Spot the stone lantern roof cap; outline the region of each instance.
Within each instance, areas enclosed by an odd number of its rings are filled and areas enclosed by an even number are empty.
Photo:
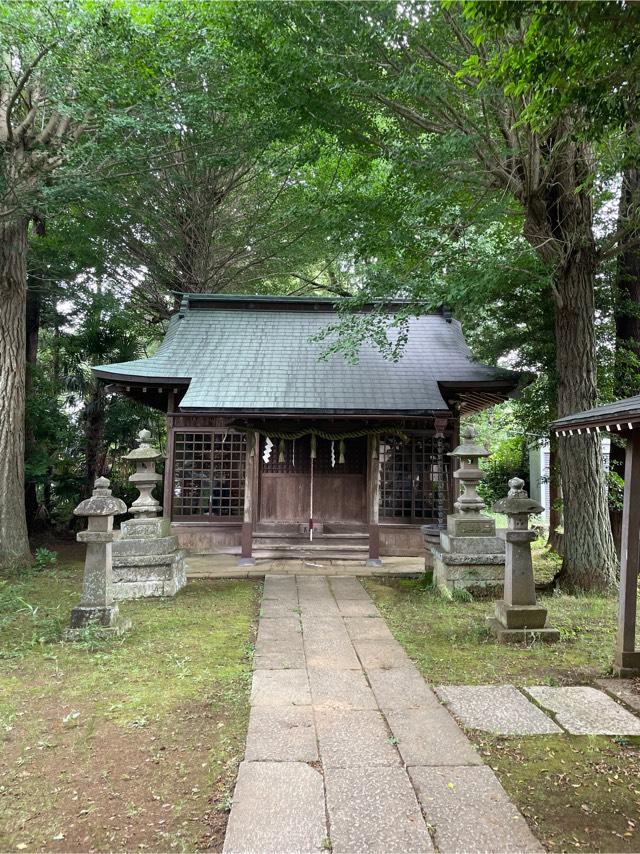
[[[92,496],[81,502],[74,510],[75,515],[88,517],[95,516],[121,515],[127,512],[126,504],[120,499],[113,496],[109,488],[110,482],[107,478],[101,477],[95,481],[95,486]]]
[[[522,514],[536,515],[544,511],[544,507],[534,500],[529,497],[524,489],[524,482],[521,478],[515,477],[507,482],[510,488],[507,496],[492,505],[492,510],[497,513],[501,513],[509,515]]]
[[[469,425],[462,430],[462,443],[447,455],[459,458],[472,458],[487,457],[491,455],[484,445],[475,443],[474,440],[477,436],[477,432],[473,426]]]
[[[138,434],[138,439],[139,447],[129,452],[123,459],[131,461],[140,461],[140,462],[156,460],[163,457],[161,452],[150,444],[151,432],[146,429],[141,429]]]

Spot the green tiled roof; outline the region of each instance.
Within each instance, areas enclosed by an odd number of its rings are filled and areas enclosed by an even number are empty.
[[[400,412],[419,413],[448,410],[439,383],[483,388],[500,381],[515,386],[519,374],[475,363],[464,340],[459,323],[437,314],[411,319],[408,342],[399,361],[387,361],[375,347],[365,344],[355,365],[348,363],[340,354],[323,361],[320,357],[327,344],[314,342],[312,338],[336,320],[333,300],[210,296],[185,296],[180,312],[172,318],[164,341],[152,358],[95,367],[96,376],[115,382],[146,382],[152,384],[188,383],[188,389],[180,405],[180,410],[229,410],[325,412]]]

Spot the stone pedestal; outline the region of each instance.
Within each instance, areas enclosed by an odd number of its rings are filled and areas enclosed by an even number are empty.
[[[71,628],[66,631],[65,638],[72,640],[82,637],[84,628],[91,626],[100,634],[120,634],[129,627],[130,623],[122,619],[114,599],[114,590],[112,578],[112,560],[113,516],[126,513],[126,506],[122,500],[113,497],[109,488],[110,482],[105,478],[97,478],[92,496],[81,503],[74,511],[75,515],[88,517],[88,529],[77,534],[77,541],[87,543],[82,596],[80,604],[71,611]]]
[[[496,536],[495,521],[481,512],[486,506],[475,489],[483,475],[478,466],[478,460],[490,454],[482,445],[476,444],[476,430],[469,426],[464,429],[462,443],[448,455],[460,460],[460,466],[453,476],[461,484],[463,491],[454,505],[457,512],[447,516],[447,530],[440,533],[439,542],[433,543],[433,526],[424,526],[422,530],[425,538],[425,544],[433,559],[434,583],[451,591],[459,588],[470,589],[492,589],[501,587],[504,579],[504,541]]]
[[[510,487],[508,497],[494,504],[494,511],[507,514],[509,520],[508,529],[500,534],[506,543],[506,558],[503,599],[496,603],[494,616],[489,618],[490,631],[503,643],[528,641],[535,637],[547,642],[559,641],[559,631],[547,625],[547,610],[537,604],[530,543],[536,538],[535,532],[529,530],[529,516],[542,512],[543,508],[527,496],[523,488],[524,482],[516,477],[508,482]]]
[[[125,599],[174,595],[186,582],[184,552],[180,550],[177,538],[170,535],[170,520],[157,515],[163,510],[152,494],[153,489],[163,479],[155,470],[155,461],[161,457],[160,452],[149,444],[150,432],[142,429],[139,435],[139,447],[124,457],[136,464],[136,471],[129,479],[141,492],[129,510],[136,517],[121,524],[121,538],[113,543],[113,572],[114,594],[116,599]]]

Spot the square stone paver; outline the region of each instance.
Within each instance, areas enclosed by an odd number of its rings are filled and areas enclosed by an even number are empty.
[[[372,854],[427,852],[434,849],[412,786],[404,769],[396,767],[376,767],[367,769],[355,768],[328,768],[325,773],[325,782],[331,834],[332,851],[338,854],[349,852],[365,852]]]
[[[384,712],[389,711],[424,707],[441,708],[438,699],[432,690],[428,687],[423,678],[412,664],[408,666],[388,669],[371,668],[366,672],[372,689],[379,705]]]
[[[544,851],[531,832],[525,820],[510,800],[490,768],[483,767],[449,768],[415,767],[409,769],[409,774],[415,787],[428,824],[434,828],[435,842],[439,852],[466,854],[494,852],[519,854]]]
[[[482,760],[469,740],[460,729],[448,712],[440,706],[439,708],[427,707],[385,712],[388,723],[394,736],[397,740],[397,746],[403,760],[407,766],[419,765],[423,766],[460,765],[482,764]]]
[[[303,617],[303,634],[304,648],[308,666],[335,669],[361,669],[351,641],[347,633],[342,619],[338,617],[323,618]]]
[[[379,765],[400,765],[400,758],[390,739],[388,730],[380,713],[372,710],[315,710],[315,718],[321,757],[325,769],[333,767],[367,767]]]
[[[253,670],[262,670],[301,669],[305,668],[305,657],[301,644],[299,648],[293,648],[283,649],[282,645],[269,642],[263,644],[256,648],[253,659]]]
[[[511,685],[464,686],[440,686],[435,689],[438,695],[452,713],[467,727],[497,734],[512,735],[526,735],[556,733],[563,732],[548,716],[526,698],[518,689]]]
[[[317,742],[312,708],[308,707],[296,707],[278,706],[276,707],[254,707],[251,712],[248,730],[245,755],[245,761],[292,761],[309,762],[318,760]]]
[[[326,823],[323,780],[320,773],[306,764],[295,762],[242,762],[240,767],[223,850],[226,854],[247,854],[254,851],[263,854],[282,854],[286,852],[313,852],[317,854],[328,835]]]
[[[263,599],[261,603],[260,614],[260,619],[271,618],[287,618],[294,617],[299,615],[299,607],[296,601],[292,600],[288,601],[279,599]]]
[[[381,617],[345,617],[344,622],[348,633],[352,641],[359,640],[394,640],[393,636],[386,623]]]
[[[367,671],[372,668],[385,669],[410,666],[411,662],[403,648],[394,640],[354,640],[353,643],[363,666]]]
[[[312,704],[315,709],[331,708],[336,709],[377,709],[378,705],[362,671],[353,669],[349,670],[335,670],[323,668],[309,668],[309,679],[311,691]]]
[[[343,576],[329,578],[329,584],[336,598],[344,600],[346,599],[359,600],[370,600],[369,595],[362,585],[357,579]]]
[[[545,708],[555,713],[558,723],[572,734],[635,735],[640,735],[640,720],[603,692],[591,687],[567,687],[559,688],[542,686],[524,688],[526,692]]]
[[[297,602],[297,589],[295,577],[266,575],[265,577],[263,591],[263,599],[277,599],[283,601],[290,601]]]
[[[597,684],[621,700],[637,713],[640,713],[640,691],[637,686],[632,680],[616,678],[608,678],[596,680]]]
[[[268,619],[260,621],[257,636],[257,643],[264,641],[279,641],[283,640],[289,642],[292,640],[301,639],[302,629],[298,615],[287,616],[287,617]]]
[[[276,670],[266,669],[254,671],[250,701],[252,706],[300,706],[312,704],[308,683],[307,673],[305,669]]]
[[[380,613],[371,600],[345,599],[338,599],[338,608],[341,614],[346,617],[379,617]]]

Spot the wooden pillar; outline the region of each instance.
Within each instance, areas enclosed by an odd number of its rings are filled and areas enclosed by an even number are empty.
[[[366,563],[370,566],[379,566],[383,563],[380,558],[379,504],[380,482],[379,435],[375,434],[368,437],[367,491],[369,538],[369,557]]]
[[[624,496],[621,543],[621,566],[619,596],[618,631],[615,658],[615,668],[620,676],[628,677],[640,675],[640,651],[636,651],[635,644],[637,609],[637,589],[640,558],[640,429],[634,429],[629,437],[626,450],[624,480]]]
[[[437,453],[438,481],[438,497],[436,510],[438,522],[438,528],[442,530],[446,529],[447,521],[448,501],[451,491],[446,474],[444,457],[445,453],[445,433],[448,423],[448,418],[435,417],[434,421],[434,425]]]
[[[259,433],[255,432],[247,433],[246,452],[244,501],[244,508],[241,538],[241,553],[239,565],[255,565],[255,560],[252,554],[252,547],[255,509],[257,498],[257,484],[259,441]]]
[[[173,484],[174,464],[174,452],[175,438],[174,417],[168,413],[167,417],[167,447],[164,471],[163,498],[163,517],[171,521],[172,517]],[[169,393],[168,412],[169,413],[173,412],[173,394]]]

